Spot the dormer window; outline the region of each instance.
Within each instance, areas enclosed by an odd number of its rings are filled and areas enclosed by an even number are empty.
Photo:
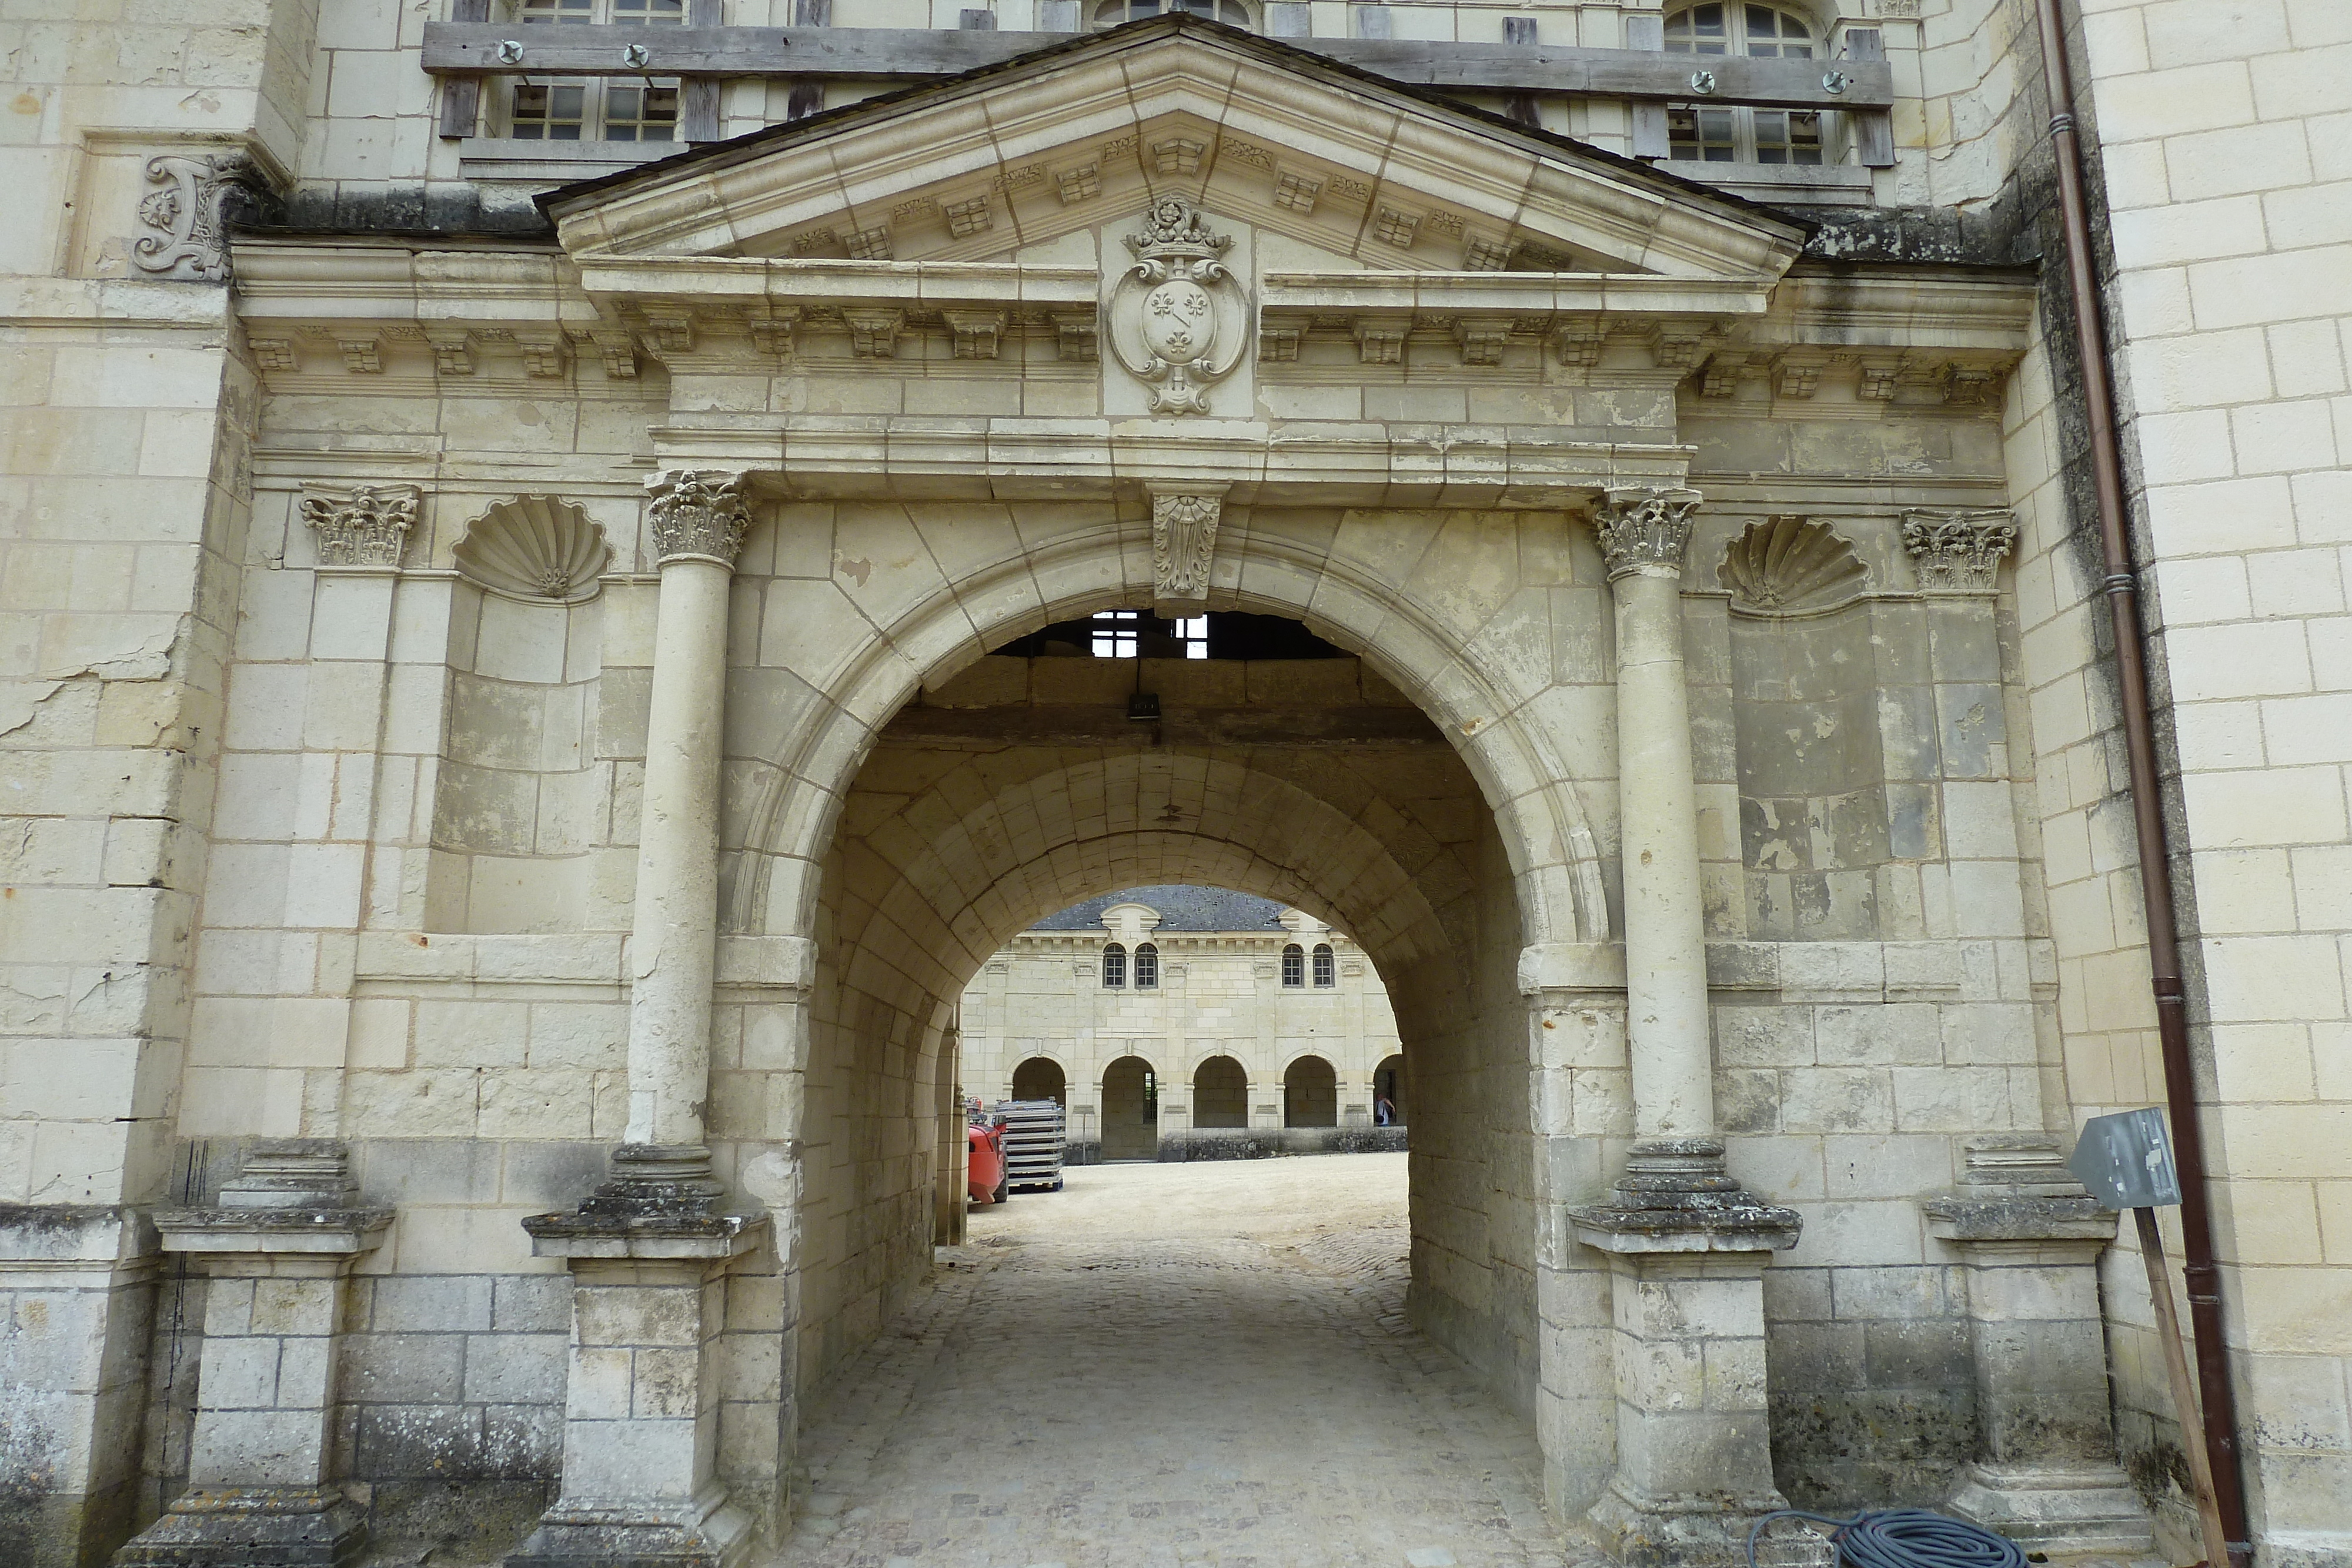
[[[1819,112],[1681,104],[1668,108],[1669,157],[1678,161],[1817,165],[1822,164],[1822,119]],[[1690,55],[1811,59],[1818,47],[1811,22],[1796,12],[1769,5],[1712,1],[1671,12],[1664,23],[1664,49]]]
[[[1133,956],[1134,987],[1139,989],[1156,988],[1159,982],[1159,956],[1155,944],[1142,943],[1135,948]]]
[[[1236,0],[1103,0],[1095,10],[1095,27],[1099,30],[1164,14],[1182,13],[1202,16],[1240,28],[1255,30],[1246,8]]]
[[[1103,949],[1101,964],[1102,986],[1107,988],[1118,988],[1126,986],[1128,952],[1121,944],[1111,943]]]
[[[1313,985],[1319,988],[1332,988],[1336,982],[1336,969],[1333,949],[1327,944],[1318,944],[1313,948],[1312,958]]]
[[[509,101],[508,135],[515,140],[557,141],[674,142],[677,139],[679,89],[677,80],[669,78],[538,78],[527,77],[514,85]],[[684,25],[686,0],[516,0],[513,19],[523,24]]]
[[[1304,950],[1300,945],[1294,943],[1284,946],[1281,960],[1281,985],[1286,988],[1299,988],[1305,986],[1306,966]]]

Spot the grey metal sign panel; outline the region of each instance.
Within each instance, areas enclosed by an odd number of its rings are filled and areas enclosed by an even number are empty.
[[[2095,1117],[2084,1125],[2068,1166],[2105,1207],[2117,1209],[2179,1205],[2182,1197],[2164,1115],[2153,1107]]]

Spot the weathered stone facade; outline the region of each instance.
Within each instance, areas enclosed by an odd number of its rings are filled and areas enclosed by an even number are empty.
[[[2105,616],[2080,479],[2085,441],[2047,214],[2040,61],[2027,8],[1984,0],[1790,0],[1805,55],[1698,48],[1706,19],[1677,5],[1250,5],[1251,34],[1174,16],[1093,36],[1071,0],[998,0],[999,10],[686,0],[677,36],[594,5],[578,27],[476,0],[219,0],[155,11],[87,3],[0,10],[14,75],[0,255],[0,1562],[318,1561],[437,1542],[536,1565],[648,1553],[725,1564],[761,1551],[788,1515],[799,1399],[871,1339],[923,1274],[961,1147],[957,1048],[992,956],[1044,914],[1113,888],[1208,883],[1266,896],[1341,931],[1386,988],[1411,1086],[1414,1316],[1538,1430],[1557,1521],[1633,1562],[1721,1563],[1757,1507],[1948,1501],[2057,1549],[2190,1538],[2145,1276],[2050,1164],[2084,1116],[2161,1097]],[[2346,26],[2335,0],[2085,0],[2078,47],[2151,631],[2246,1488],[2263,1562],[2308,1568],[2352,1552],[2352,1069],[2345,567]],[[1064,661],[998,652],[1040,628],[1117,607],[1302,622],[1346,658]]]

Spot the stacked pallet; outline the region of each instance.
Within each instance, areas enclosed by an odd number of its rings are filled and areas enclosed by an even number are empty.
[[[995,1108],[1004,1125],[1003,1145],[1009,1188],[1061,1190],[1065,1130],[1062,1106],[1054,1100],[999,1102]]]

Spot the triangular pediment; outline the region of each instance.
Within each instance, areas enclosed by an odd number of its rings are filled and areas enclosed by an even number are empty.
[[[1753,283],[1775,280],[1796,256],[1805,232],[1795,221],[1626,160],[1357,71],[1283,44],[1186,16],[1163,16],[552,193],[542,201],[570,253],[583,264],[700,259],[1053,264],[1082,236],[1173,195],[1272,238],[1302,272],[1571,272]]]

